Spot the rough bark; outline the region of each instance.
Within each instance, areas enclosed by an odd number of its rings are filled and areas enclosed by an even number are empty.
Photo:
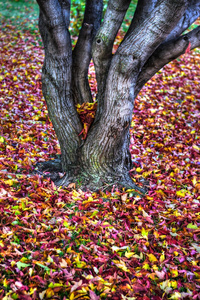
[[[70,19],[70,12],[71,0],[59,0],[60,5],[61,5],[63,17],[67,28],[69,27]]]
[[[165,42],[178,38],[186,29],[190,27],[191,24],[195,22],[200,15],[200,0],[192,0],[188,2],[188,6],[184,14],[173,30],[171,32],[166,39]]]
[[[131,23],[126,35],[125,38],[134,30],[140,26],[149,16],[151,12],[152,12],[155,7],[158,0],[138,0],[137,6],[135,11],[134,16]]]
[[[45,59],[42,72],[42,89],[47,105],[50,118],[52,122],[61,147],[62,157],[62,166],[65,171],[69,170],[69,166],[73,165],[76,161],[76,156],[77,150],[81,143],[80,137],[78,135],[82,128],[71,94],[71,79],[72,57],[72,52],[70,36],[63,15],[62,7],[58,1],[51,0],[47,1],[38,1],[40,8],[39,26],[45,49]]]
[[[183,36],[173,39],[169,38],[171,32],[183,32],[178,29],[188,18],[189,4],[188,0],[139,0],[130,28],[116,53],[112,55],[113,44],[131,0],[110,0],[103,22],[100,28],[102,1],[87,1],[84,19],[77,43],[73,53],[68,29],[70,1],[54,0],[37,0],[40,7],[40,29],[45,49],[45,59],[42,78],[44,95],[48,106],[49,114],[55,129],[61,148],[61,161],[43,164],[44,169],[60,171],[66,173],[62,178],[56,175],[57,185],[67,185],[71,182],[79,181],[92,189],[115,184],[134,188],[144,192],[143,188],[136,186],[129,176],[129,171],[132,167],[132,163],[129,148],[129,131],[135,97],[146,81],[165,64],[185,51],[190,42],[192,48],[199,45],[200,29],[198,28]],[[98,87],[98,109],[93,126],[91,128],[85,141],[81,140],[79,136],[82,127],[74,104],[92,101],[87,77],[88,69],[91,58],[91,51],[94,61]],[[196,12],[198,1],[193,0],[191,4]]]
[[[95,37],[92,49],[92,53],[96,74],[98,93],[98,107],[96,116],[96,122],[100,117],[102,111],[104,103],[104,95],[106,84],[107,77],[112,57],[112,50],[114,41],[117,34],[122,23],[127,10],[130,4],[130,0],[110,0],[105,14],[103,22],[100,28]]]
[[[200,26],[199,26],[187,34],[184,35],[176,39],[172,40],[157,48],[157,49],[150,58],[146,62],[138,76],[137,83],[135,89],[135,98],[139,92],[146,82],[158,71],[165,65],[176,58],[185,53],[186,50],[190,42],[190,48],[191,50],[197,48],[195,47],[200,47]]]
[[[77,104],[81,104],[85,102],[93,102],[88,80],[88,70],[89,66],[92,56],[92,43],[97,31],[99,28],[101,21],[103,6],[103,0],[87,0],[86,5],[83,23],[79,35],[77,43],[73,52],[73,57],[72,80],[72,87],[74,102]]]
[[[112,177],[118,177],[121,182],[124,177],[128,177],[128,171],[131,166],[131,162],[128,145],[129,145],[129,130],[131,121],[134,102],[134,90],[138,74],[146,60],[155,50],[158,46],[166,37],[181,17],[184,12],[186,1],[162,1],[150,15],[145,22],[145,29],[143,22],[140,26],[140,31],[137,27],[137,36],[135,36],[134,31],[123,41],[115,55],[112,59],[107,79],[106,86],[103,110],[100,121],[94,125],[82,149],[82,160],[87,169],[88,173],[106,177],[108,174],[112,174]],[[173,13],[170,6],[173,5]]]

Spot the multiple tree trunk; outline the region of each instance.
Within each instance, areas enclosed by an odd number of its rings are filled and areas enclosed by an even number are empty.
[[[129,170],[133,167],[129,150],[129,131],[135,98],[145,83],[161,68],[166,64],[183,53],[190,44],[192,49],[200,45],[200,26],[186,34],[181,35],[198,17],[200,13],[200,0],[139,0],[132,21],[123,41],[114,55],[112,53],[113,44],[126,12],[130,4],[130,0],[109,0],[103,22],[101,23],[103,4],[103,0],[86,0],[84,20],[77,42],[73,52],[68,28],[70,20],[70,0],[37,0],[40,8],[39,27],[45,48],[45,59],[42,74],[43,93],[48,107],[49,114],[59,141],[61,149],[61,169],[66,174],[55,182],[59,185],[67,185],[71,182],[78,182],[92,189],[100,188],[106,185],[118,184],[145,191],[134,184],[129,175]],[[93,101],[88,81],[88,70],[91,59],[94,61],[98,92],[97,98],[98,106],[94,122],[85,141],[79,134],[82,129],[82,125],[74,105]],[[46,165],[55,166],[53,162]]]

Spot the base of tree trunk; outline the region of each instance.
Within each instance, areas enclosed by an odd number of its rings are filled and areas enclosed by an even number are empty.
[[[58,186],[68,187],[70,184],[75,183],[75,185],[83,190],[87,190],[88,189],[92,191],[103,190],[111,190],[115,186],[119,188],[133,189],[141,194],[145,194],[148,190],[148,182],[142,178],[138,183],[139,184],[134,183],[129,174],[128,171],[124,174],[98,174],[93,174],[92,171],[86,174],[80,167],[76,166],[70,169],[67,173],[63,173],[61,162],[59,158],[57,159],[44,162],[40,162],[36,164],[35,172],[45,177],[45,178],[49,178],[54,181],[54,183]]]

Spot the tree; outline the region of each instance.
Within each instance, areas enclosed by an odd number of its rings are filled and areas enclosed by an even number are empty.
[[[185,52],[189,48],[193,49],[200,45],[200,26],[186,34],[182,33],[200,16],[200,0],[139,0],[129,28],[116,53],[112,54],[113,44],[131,0],[109,0],[102,24],[103,0],[86,0],[84,18],[76,46],[72,49],[70,34],[68,29],[70,20],[70,0],[37,0],[40,8],[39,27],[45,50],[45,58],[42,73],[42,87],[50,118],[52,122],[61,147],[61,163],[57,161],[46,162],[41,166],[41,170],[48,169],[61,169],[66,174],[61,178],[57,176],[56,184],[66,186],[71,182],[79,181],[91,188],[100,188],[104,183],[113,184],[120,184],[142,190],[134,184],[129,175],[129,170],[133,167],[129,151],[129,130],[135,98],[145,83],[162,67]],[[98,91],[97,100],[98,104],[95,119],[85,139],[80,134],[82,130],[82,124],[76,109],[75,105],[93,101],[88,81],[88,69],[91,59],[93,59],[96,73]]]

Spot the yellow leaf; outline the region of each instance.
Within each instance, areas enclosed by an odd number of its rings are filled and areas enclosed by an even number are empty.
[[[76,266],[79,268],[84,268],[87,264],[83,261],[79,261],[81,262],[77,262]]]
[[[76,197],[80,196],[80,194],[75,190],[73,190],[72,193],[73,196]]]
[[[82,294],[87,294],[88,290],[88,287],[82,287],[81,289],[76,292]]]
[[[175,269],[170,269],[170,273],[172,274],[172,277],[178,277],[178,271]]]
[[[65,227],[70,227],[70,224],[66,221],[64,221],[63,224]]]
[[[177,217],[182,215],[176,210],[175,210],[173,214]]]
[[[154,263],[152,267],[154,271],[158,271],[158,266],[155,264]]]
[[[0,136],[0,142],[3,143],[4,143],[5,140],[4,137]]]
[[[185,196],[187,192],[186,190],[179,190],[181,191],[177,191],[176,194],[177,196],[181,197],[185,197]]]
[[[174,280],[170,282],[172,288],[175,289],[177,288],[177,281]]]
[[[5,278],[3,281],[3,286],[7,288],[9,283],[9,281]]]
[[[129,269],[127,268],[125,264],[122,260],[118,261],[119,260],[113,260],[113,261],[117,267],[121,269],[126,272],[129,272],[130,273]]]
[[[139,166],[137,169],[136,167],[136,172],[140,173],[141,171],[142,173],[142,170]]]
[[[35,294],[33,293],[38,289],[36,288],[30,288],[29,295]]]
[[[166,196],[164,192],[160,189],[159,190],[155,192],[158,194],[159,194],[164,198],[166,198]]]
[[[50,257],[52,256],[48,255],[47,260],[47,262],[51,263],[55,261]]]
[[[146,148],[147,152],[151,153],[153,151],[148,147]]]
[[[177,300],[182,298],[181,293],[177,292],[175,292],[169,299]]]
[[[67,253],[71,253],[72,249],[71,251],[71,247],[67,248],[67,252],[66,250]]]
[[[5,180],[5,184],[7,184],[11,186],[15,183],[18,182],[17,180],[13,179],[8,179],[10,180]]]
[[[148,240],[148,231],[143,228],[142,229],[141,234],[144,238]]]
[[[159,236],[159,235],[157,231],[154,231],[154,235],[156,239],[157,238],[158,240]]]
[[[150,273],[148,276],[150,279],[155,280],[155,273]]]
[[[13,81],[17,81],[17,76],[13,76]]]
[[[195,277],[198,279],[200,279],[200,273],[194,272]]]
[[[146,270],[150,269],[150,268],[149,264],[145,263],[142,268]]]
[[[168,280],[166,280],[160,283],[160,288],[165,291],[168,287],[171,287],[170,281]]]
[[[197,183],[197,177],[195,175],[192,180],[193,185],[195,186]]]
[[[135,256],[135,252],[126,252],[125,255],[128,259],[129,258],[133,256],[134,254]]]
[[[157,259],[153,254],[149,254],[148,257],[149,257],[149,261],[152,262],[156,262],[157,260]]]
[[[50,297],[54,296],[54,290],[50,288],[49,287],[46,291],[46,297],[48,298],[52,298]]]
[[[73,291],[70,295],[69,300],[73,300],[74,298],[74,293]]]
[[[196,151],[200,151],[200,147],[196,146],[198,145],[193,145],[193,149],[198,150]]]
[[[165,260],[165,256],[164,251],[161,255],[159,260],[161,261],[159,262],[163,262]]]

